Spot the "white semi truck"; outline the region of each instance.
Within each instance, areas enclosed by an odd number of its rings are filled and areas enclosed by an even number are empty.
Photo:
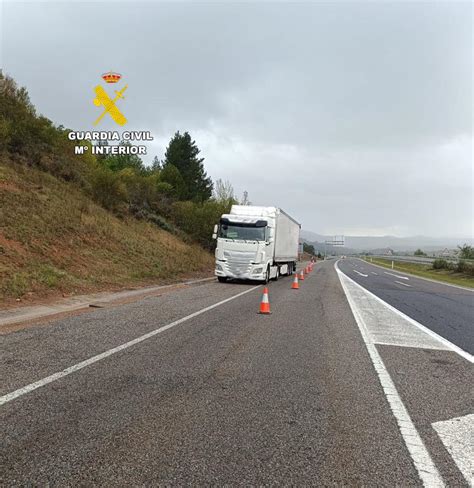
[[[214,227],[213,237],[217,238],[215,274],[220,282],[224,282],[228,279],[235,279],[254,280],[267,282],[271,279],[277,280],[280,275],[292,275],[296,267],[296,262],[298,258],[298,251],[299,237],[301,225],[281,209],[272,207],[233,205],[229,214],[222,215],[219,224]]]

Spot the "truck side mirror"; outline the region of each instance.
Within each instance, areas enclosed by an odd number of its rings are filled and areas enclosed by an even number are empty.
[[[213,233],[212,236],[213,239],[216,239],[217,237],[217,233]]]
[[[217,234],[218,229],[218,225],[216,224],[215,224],[213,229],[213,233],[216,234]]]

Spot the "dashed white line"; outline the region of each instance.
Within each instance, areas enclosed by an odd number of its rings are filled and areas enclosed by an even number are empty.
[[[407,273],[411,278],[420,279],[418,280],[426,281],[440,285],[457,288],[466,291],[473,293],[474,293],[474,288],[470,288],[466,286],[457,285],[450,283],[449,283],[435,279],[431,279],[423,276],[419,276],[408,273]],[[384,267],[383,266],[372,263],[367,262],[367,264],[371,264],[371,265],[380,269],[384,269]]]
[[[353,271],[361,276],[365,277],[369,277],[368,276],[367,274],[364,274],[354,269],[353,270]]]
[[[409,278],[405,276],[401,276],[393,273],[388,272],[384,272],[384,273],[398,278],[401,279],[409,280]]]
[[[397,283],[406,287],[412,287],[412,285],[409,285],[405,283],[395,280],[395,283]]]
[[[83,361],[35,382],[25,386],[12,392],[0,397],[0,406],[28,393],[80,370],[112,355],[144,341],[152,337],[193,318],[250,292],[260,287],[262,285],[257,285],[233,296],[209,306],[168,324],[132,340]]]
[[[374,275],[378,275],[378,273],[374,272],[370,272]]]

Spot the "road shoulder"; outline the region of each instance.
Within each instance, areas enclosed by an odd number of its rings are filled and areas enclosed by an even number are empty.
[[[51,320],[55,320],[86,311],[92,308],[103,308],[120,305],[133,302],[151,296],[155,296],[181,288],[197,285],[211,281],[215,281],[215,277],[209,277],[195,280],[189,280],[166,285],[155,286],[151,286],[115,292],[102,292],[94,294],[84,295],[61,299],[51,303],[29,306],[17,307],[8,309],[0,310],[0,335],[15,331],[41,323],[49,322]]]

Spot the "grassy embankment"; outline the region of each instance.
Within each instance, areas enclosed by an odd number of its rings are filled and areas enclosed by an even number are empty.
[[[474,276],[464,273],[457,272],[453,270],[441,269],[437,270],[433,268],[431,264],[411,263],[394,260],[394,269],[400,271],[412,274],[418,276],[465,287],[474,288]],[[374,264],[388,268],[391,268],[392,258],[374,258],[366,257],[365,260]]]
[[[122,288],[126,286],[168,282],[181,278],[209,274],[213,267],[213,256],[198,246],[185,243],[177,236],[160,229],[152,224],[132,218],[120,219],[95,203],[77,187],[44,172],[21,165],[15,165],[4,159],[0,163],[0,306],[8,306],[18,298],[30,301],[41,297]]]

